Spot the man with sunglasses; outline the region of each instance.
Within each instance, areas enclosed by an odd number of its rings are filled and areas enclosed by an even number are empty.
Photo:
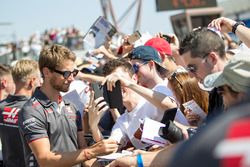
[[[145,143],[141,141],[141,134],[142,132],[140,126],[143,120],[147,117],[160,122],[163,117],[165,111],[177,107],[175,102],[172,97],[168,97],[160,92],[149,89],[144,87],[137,84],[137,78],[131,65],[126,59],[117,59],[106,63],[103,69],[105,74],[108,74],[105,80],[108,90],[112,90],[118,80],[121,82],[122,97],[124,108],[125,106],[126,110],[116,121],[112,129],[110,138],[114,139],[120,143],[120,148],[125,149],[123,148],[133,147],[136,149],[146,149],[152,144]],[[99,141],[103,139],[103,138],[99,130],[98,123],[100,119],[102,114],[106,111],[106,102],[102,102],[103,98],[101,97],[95,100],[91,100],[90,107],[88,112],[89,116],[92,120],[90,123],[90,127],[92,131],[94,140]],[[173,116],[178,122],[180,119],[180,110]]]
[[[239,52],[230,60],[226,66],[225,66],[223,71],[208,75],[205,79],[204,82],[204,86],[208,87],[209,88],[213,87],[217,87],[217,92],[222,95],[224,104],[225,110],[236,103],[243,101],[246,96],[246,94],[250,89],[250,64],[249,53],[245,52]]]
[[[250,116],[250,93],[249,95],[250,87],[250,64],[249,53],[245,52],[241,52],[233,57],[224,68],[223,71],[208,75],[204,80],[204,85],[208,87],[219,87],[224,89],[219,89],[223,95],[224,103],[228,110],[216,118],[212,120],[210,124],[204,127],[188,140],[177,145],[173,145],[160,151],[142,154],[142,162],[139,161],[136,155],[119,158],[114,161],[110,164],[110,167],[121,166],[139,166],[139,162],[145,166],[156,166],[179,167],[201,166],[206,167],[232,166],[237,167],[248,166],[250,165],[249,156],[249,148],[250,144],[249,142],[250,132],[249,128]]]
[[[74,62],[77,57],[70,50],[65,47],[58,45],[51,45],[53,46],[43,48],[40,54],[39,61],[39,65],[40,71],[44,80],[42,85],[36,89],[33,95],[23,107],[19,114],[19,121],[18,119],[21,135],[23,140],[25,157],[25,166],[81,166],[81,163],[94,157],[100,154],[110,153],[117,150],[117,143],[111,140],[104,140],[88,148],[82,149],[82,143],[84,139],[82,135],[82,120],[79,111],[70,103],[62,98],[59,92],[64,92],[68,91],[70,84],[74,79],[78,72],[75,68]]]
[[[163,82],[163,80],[161,76],[162,73],[166,73],[167,70],[162,66],[162,59],[161,59],[159,54],[158,53],[153,47],[149,46],[140,46],[136,48],[132,50],[132,51],[128,56],[131,60],[132,65],[136,74],[137,74],[138,78],[139,84],[145,87],[153,89],[151,88],[155,87],[158,84]],[[171,90],[168,94],[172,95]]]
[[[168,71],[163,67],[162,62],[162,60],[156,49],[150,46],[140,46],[138,47],[133,49],[131,53],[127,56],[130,58],[133,68],[138,80],[139,85],[140,85],[153,90],[157,92],[159,92],[173,99],[173,103],[175,103],[177,107],[178,106],[174,99],[174,97],[172,91],[166,86],[168,85],[167,80],[163,80],[161,74],[165,73]],[[184,115],[178,110],[176,116],[176,121],[185,125],[189,125]]]
[[[217,72],[222,71],[224,67],[228,60],[228,57],[226,56],[224,42],[217,33],[209,29],[205,28],[199,28],[189,33],[180,44],[180,49],[179,51],[185,62],[190,75],[196,77],[200,83],[203,83],[204,78],[209,74]],[[210,90],[209,99],[209,107],[208,111],[207,120],[209,120],[217,115],[223,111],[223,100],[221,96],[217,93],[216,89]]]

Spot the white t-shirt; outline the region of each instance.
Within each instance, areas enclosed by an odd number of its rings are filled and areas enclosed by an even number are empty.
[[[164,94],[165,95],[169,96],[171,98],[176,101],[175,97],[174,96],[172,91],[167,87],[168,83],[168,80],[164,80],[164,82],[156,85],[153,89],[153,90]],[[176,114],[175,117],[175,121],[176,121],[184,125],[188,125],[186,126],[190,125],[187,120],[183,113],[182,113],[180,109],[178,109]]]
[[[125,113],[120,116],[116,121],[115,125],[113,126],[110,139],[111,138],[115,140],[123,146],[126,146],[127,142],[130,140],[133,145],[136,149],[142,149],[150,145],[148,144],[142,143],[140,139],[135,138],[134,135],[137,130],[140,126],[141,122],[140,120],[142,120],[147,117],[160,122],[164,114],[164,112],[157,108],[147,100],[143,99],[137,105],[131,112],[125,111]],[[166,86],[166,83],[160,83],[162,84],[158,84],[152,89],[154,90],[162,93],[173,98],[174,99],[172,91]],[[175,120],[186,120],[185,117],[181,112],[182,111],[177,111],[176,115]],[[185,121],[179,121],[177,122],[184,123],[185,123]],[[186,123],[188,124],[187,120]]]

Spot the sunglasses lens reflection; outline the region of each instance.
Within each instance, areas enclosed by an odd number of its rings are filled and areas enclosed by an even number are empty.
[[[133,69],[135,73],[138,73],[139,67],[137,64],[133,64]]]
[[[75,71],[70,72],[72,71],[65,71],[63,75],[65,79],[68,79],[72,73],[74,78],[78,73],[80,71],[76,70],[73,70]]]

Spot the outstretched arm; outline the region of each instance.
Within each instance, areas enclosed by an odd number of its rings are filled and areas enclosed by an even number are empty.
[[[50,143],[48,138],[40,138],[29,143],[29,145],[37,160],[40,166],[54,167],[59,166],[72,166],[93,158],[99,155],[111,153],[117,150],[118,145],[117,147],[116,141],[110,140],[104,140],[100,142],[99,142],[92,146],[88,148],[72,152],[52,152],[50,149]]]
[[[93,51],[92,54],[97,55],[98,54],[102,54],[108,58],[112,60],[112,59],[116,59],[119,57],[117,57],[107,48],[103,45]]]
[[[119,73],[113,73],[106,77],[106,78],[104,82],[107,82],[107,86],[108,90],[112,90],[112,87],[114,87],[116,82],[116,81],[120,80],[122,86],[128,87],[143,97],[158,108],[162,111],[166,111],[167,109],[176,108],[177,106],[176,102],[169,97],[161,93],[144,87],[137,84],[131,80],[129,80],[121,74]]]
[[[149,152],[141,155],[142,157],[143,166],[147,167],[152,166],[167,166],[173,152],[176,146],[177,145],[173,145],[166,147],[163,149],[156,152]],[[117,159],[110,164],[109,167],[114,167],[118,166],[123,167],[134,167],[138,166],[137,159],[137,155],[133,155],[135,156],[128,156],[120,158]]]
[[[228,18],[222,17],[215,19],[209,24],[210,27],[214,27],[223,32],[226,33],[232,32],[233,27],[236,23],[237,22],[233,20]],[[242,25],[239,25],[236,30],[235,33],[239,38],[246,46],[250,47],[250,29]]]
[[[92,74],[87,74],[80,72],[79,72],[77,76],[78,78],[85,81],[94,82],[102,82],[105,78],[102,76],[100,76]]]

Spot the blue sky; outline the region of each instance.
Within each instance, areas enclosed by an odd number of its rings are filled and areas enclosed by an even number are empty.
[[[0,41],[8,39],[13,39],[13,34],[17,34],[16,35],[18,39],[29,36],[33,33],[37,31],[41,32],[47,29],[55,27],[68,27],[73,25],[82,30],[83,31],[87,31],[87,30],[95,20],[98,16],[102,15],[100,0],[0,0],[0,23],[6,22],[10,22],[11,25],[0,26]],[[155,0],[143,0],[141,29],[141,32],[149,31],[150,33],[163,32],[172,32],[171,24],[169,20],[169,16],[177,12],[156,12]],[[134,0],[112,0],[114,10],[118,18]],[[133,11],[127,18],[122,25],[121,30],[126,33],[132,33],[133,29],[133,24],[135,20],[135,7]]]

